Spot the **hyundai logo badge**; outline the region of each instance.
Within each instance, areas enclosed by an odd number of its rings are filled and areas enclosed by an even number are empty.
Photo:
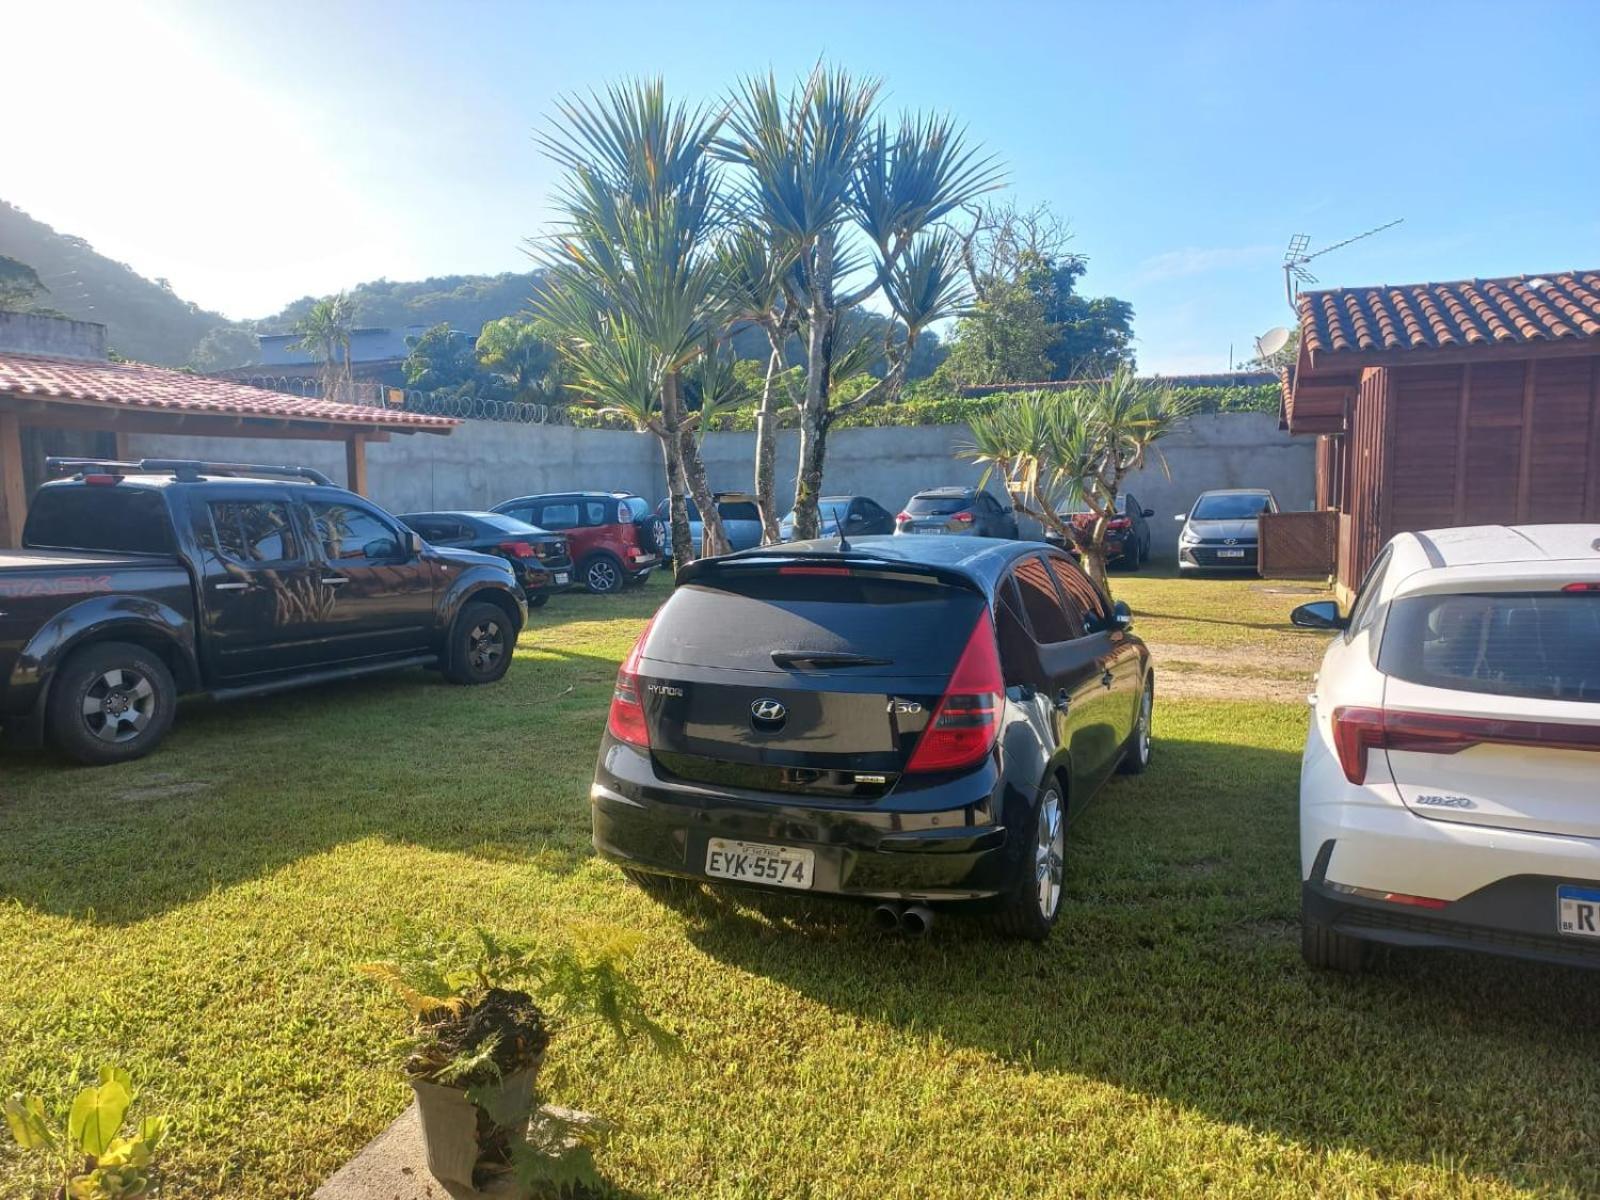
[[[1237,538],[1227,538],[1224,543],[1229,546],[1233,546],[1237,544],[1238,540]]]
[[[760,698],[751,703],[752,722],[759,728],[767,730],[776,730],[786,721],[787,709],[780,701],[772,698]]]

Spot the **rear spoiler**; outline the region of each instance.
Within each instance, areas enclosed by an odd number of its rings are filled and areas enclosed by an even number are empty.
[[[983,592],[982,585],[970,575],[942,566],[848,549],[829,551],[805,550],[788,550],[780,546],[766,546],[695,560],[679,570],[676,576],[677,584],[692,583],[713,575],[737,573],[742,570],[776,570],[788,565],[804,565],[858,567],[879,571],[929,576],[949,585]]]

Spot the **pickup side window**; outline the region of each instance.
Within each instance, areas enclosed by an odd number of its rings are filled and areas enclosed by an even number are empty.
[[[395,558],[400,552],[401,543],[395,530],[364,507],[342,502],[313,500],[307,504],[318,537],[330,562],[361,560],[381,561]]]
[[[209,511],[214,534],[214,547],[220,555],[239,563],[268,563],[298,560],[300,556],[287,503],[266,500],[222,501],[210,501]]]
[[[23,535],[23,545],[38,549],[85,550],[121,553],[166,554],[173,552],[169,515],[162,496],[155,491],[121,486],[76,485],[69,484],[41,487],[33,500]]]

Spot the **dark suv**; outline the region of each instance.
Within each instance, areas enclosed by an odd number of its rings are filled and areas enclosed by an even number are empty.
[[[666,539],[664,525],[642,498],[627,493],[569,492],[520,497],[494,506],[493,511],[567,536],[578,582],[594,593],[607,594],[646,581],[653,569],[661,563]]]
[[[895,519],[895,532],[901,534],[931,534],[1001,538],[1017,538],[1019,534],[1015,513],[1001,504],[985,489],[960,487],[941,487],[920,492],[913,496]]]
[[[1153,678],[1145,645],[1130,633],[1126,606],[1114,606],[1063,553],[1034,542],[870,536],[841,552],[832,539],[757,549],[692,564],[620,667],[591,794],[594,846],[644,887],[666,886],[672,877],[832,894],[876,903],[874,922],[920,932],[933,918],[922,902],[958,902],[993,910],[1005,932],[1037,939],[1047,936],[1060,911],[1066,824],[1116,769],[1141,772],[1149,761]]]

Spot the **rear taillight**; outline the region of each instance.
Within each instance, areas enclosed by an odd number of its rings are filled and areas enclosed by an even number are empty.
[[[934,713],[905,770],[915,773],[941,772],[965,768],[976,764],[992,751],[997,736],[1004,697],[1004,687],[994,630],[987,613],[982,613],[977,622]]]
[[[908,512],[902,511],[896,515],[895,519],[897,523],[903,523],[910,522],[913,518]]]
[[[974,516],[972,512],[968,511],[964,511],[953,514],[952,519],[960,523],[969,524],[973,522]]]
[[[121,482],[122,476],[111,474],[86,474],[82,477],[86,484],[92,486],[115,486]]]
[[[520,559],[528,559],[537,557],[537,553],[532,545],[524,540],[501,542],[498,547],[502,552],[512,557]]]
[[[791,565],[789,566],[780,566],[777,573],[781,576],[849,576],[851,572],[850,568],[842,566],[806,565]]]
[[[1574,582],[1566,585],[1561,589],[1565,593],[1600,593],[1600,580],[1590,582]]]
[[[1378,749],[1435,754],[1453,754],[1486,743],[1560,750],[1600,751],[1600,726],[1517,720],[1456,714],[1394,711],[1353,707],[1336,709],[1333,715],[1333,734],[1336,752],[1346,777],[1357,785],[1366,782],[1368,751]]]
[[[649,749],[648,728],[643,708],[638,669],[642,655],[642,650],[654,619],[644,627],[621,665],[617,677],[607,723],[609,733],[618,740],[642,749]]]
[[[1130,528],[1132,524],[1131,518],[1125,517],[1118,517],[1110,520],[1107,524],[1107,528],[1111,530],[1124,530]]]

